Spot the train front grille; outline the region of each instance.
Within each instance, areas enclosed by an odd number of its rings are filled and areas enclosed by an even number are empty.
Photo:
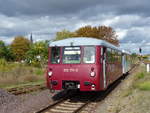
[[[80,84],[79,81],[62,81],[62,88],[65,89],[78,89]]]

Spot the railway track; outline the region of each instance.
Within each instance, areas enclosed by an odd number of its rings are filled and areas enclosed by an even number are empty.
[[[118,84],[122,82],[126,77],[128,74],[125,75],[121,77],[110,86],[108,88],[106,91],[98,92],[92,93],[92,91],[90,96],[88,92],[89,97],[88,98],[83,94],[75,94],[67,98],[62,99],[53,104],[48,106],[43,109],[42,109],[38,111],[33,113],[89,113],[89,109],[91,108],[91,109],[98,103],[96,102],[100,102],[105,99],[106,96],[111,93],[111,91],[115,89]],[[133,72],[135,67],[139,65],[136,65],[131,71],[130,69],[131,74]],[[80,97],[84,96],[83,97],[83,98]]]
[[[17,95],[19,95],[28,93],[39,90],[43,90],[46,89],[46,86],[42,84],[43,85],[39,84],[41,85],[29,85],[22,87],[17,87],[8,89],[6,90],[12,94]]]
[[[78,96],[79,97],[78,93],[76,97],[67,98],[60,100],[55,103],[51,105],[46,107],[47,108],[42,109],[37,112],[34,113],[75,113],[79,111],[79,110],[83,108],[83,105],[84,107],[87,103],[88,105],[88,101],[84,100],[86,101],[77,101]]]
[[[77,95],[70,98],[66,98],[59,101],[53,104],[46,107],[47,108],[42,109],[37,112],[34,113],[81,113],[79,112],[84,113],[88,113],[88,109],[84,109],[87,107],[87,108],[92,107],[95,105],[96,105],[97,101],[100,101],[104,99],[115,87],[118,83],[118,82],[112,87],[111,87],[107,90],[103,92],[95,92],[85,93],[81,94],[83,93],[75,94]],[[84,95],[85,94],[87,95]]]

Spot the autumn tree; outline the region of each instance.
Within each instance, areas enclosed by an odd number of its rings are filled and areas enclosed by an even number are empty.
[[[26,38],[22,36],[19,36],[15,37],[15,38],[11,44],[12,53],[16,56],[15,57],[16,61],[20,61],[25,59],[26,52],[30,49],[30,46],[31,42]]]
[[[98,37],[97,31],[98,30],[94,28],[96,27],[92,28],[91,26],[84,26],[86,27],[82,27],[75,31],[77,37]]]
[[[91,27],[93,26],[85,26],[80,28],[74,32],[69,32],[71,31],[64,30],[60,32],[57,32],[56,35],[56,39],[54,40],[59,40],[72,37],[90,37],[99,39],[103,40],[107,40],[106,41],[111,43],[117,46],[119,46],[119,39],[118,41],[116,33],[113,29],[113,28],[105,26]]]
[[[73,37],[75,36],[74,32],[70,32],[70,31],[64,29],[64,30],[61,31],[56,33],[56,35],[55,42],[57,40],[61,40],[66,38]]]
[[[116,32],[110,27],[102,26],[94,27],[88,26],[84,26],[86,27],[82,27],[75,31],[76,36],[81,37],[91,37],[99,39],[105,40],[113,44],[118,46],[119,44],[119,42],[117,38]]]

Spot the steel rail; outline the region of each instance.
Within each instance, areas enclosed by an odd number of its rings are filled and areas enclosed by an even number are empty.
[[[86,107],[94,102],[100,102],[105,99],[108,95],[109,94],[125,79],[129,74],[129,72],[130,72],[135,68],[139,65],[138,64],[136,65],[130,70],[128,70],[130,71],[119,78],[109,86],[107,90],[100,92],[102,93],[98,93],[95,95],[91,96],[92,99],[85,102],[81,102],[84,103],[80,106],[79,107],[77,102],[76,107],[77,108],[73,107],[73,109],[72,108],[68,108],[69,109],[72,109],[72,110],[67,111],[70,113],[79,113],[85,109],[83,108],[87,108]],[[42,109],[36,112],[33,113],[51,113],[51,112],[50,110],[59,106],[59,105],[64,103],[68,98],[67,96],[67,98],[63,98],[62,100],[57,101],[57,102]],[[64,109],[67,109],[67,108],[62,108],[62,113]],[[55,113],[55,112],[56,111],[52,112]],[[56,112],[58,113],[57,110]],[[74,96],[73,94],[72,96]],[[68,104],[67,106],[69,106]],[[71,105],[71,102],[70,103]]]

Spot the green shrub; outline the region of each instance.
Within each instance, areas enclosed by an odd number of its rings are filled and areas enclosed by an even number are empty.
[[[38,75],[43,75],[44,73],[45,72],[41,69],[39,68],[35,70],[35,74]]]
[[[6,66],[7,65],[7,61],[4,59],[0,59],[0,66]]]
[[[140,79],[144,78],[145,74],[142,72],[138,74],[137,73],[137,78]]]
[[[140,83],[136,85],[138,89],[139,88],[141,90],[150,90],[150,81],[147,81]]]
[[[16,62],[9,62],[9,63],[4,60],[5,59],[0,59],[0,87],[13,85],[18,84],[33,82],[35,82],[40,81],[38,80],[44,81],[44,76],[40,76],[43,75],[44,74],[44,70],[41,68],[36,68],[32,66],[28,66],[22,63]],[[38,74],[39,76],[37,76]]]
[[[5,72],[9,70],[7,66],[8,66],[8,64],[6,60],[4,59],[0,59],[0,70],[1,72]]]
[[[41,65],[39,61],[32,61],[31,65],[35,67],[41,67]]]

